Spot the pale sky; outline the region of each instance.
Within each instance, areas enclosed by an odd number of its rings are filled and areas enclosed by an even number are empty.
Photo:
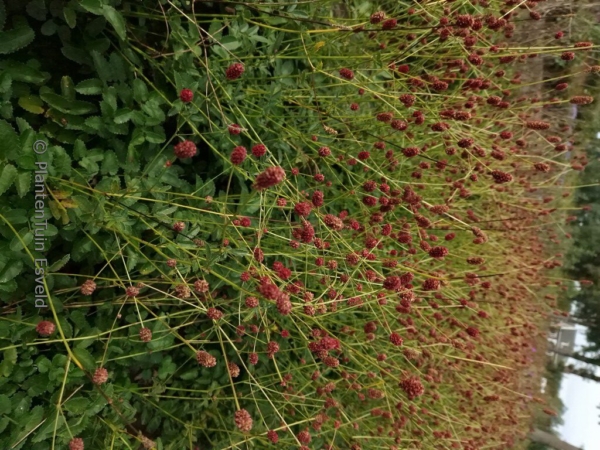
[[[600,383],[582,378],[572,374],[563,374],[559,395],[565,406],[566,410],[562,417],[565,424],[555,428],[562,439],[570,444],[578,446],[585,450],[596,450],[600,448],[600,408]],[[576,343],[575,351],[586,344],[585,333],[585,327],[577,326]],[[579,366],[571,358],[568,362]],[[596,374],[600,375],[600,369],[596,369]]]

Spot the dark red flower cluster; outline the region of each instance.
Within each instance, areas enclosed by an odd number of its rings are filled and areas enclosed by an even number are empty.
[[[245,70],[244,64],[240,63],[235,63],[231,65],[226,69],[226,78],[229,80],[233,80],[237,79],[241,77]]]
[[[343,68],[339,70],[339,73],[341,77],[348,80],[352,80],[354,77],[354,72],[351,70],[347,68]]]
[[[245,160],[247,155],[247,151],[245,147],[241,146],[236,146],[233,150],[230,156],[230,160],[232,164],[237,165],[241,165],[244,161]]]
[[[263,190],[276,185],[284,181],[286,177],[285,172],[283,168],[276,166],[266,168],[261,174],[260,173],[257,177],[254,184],[254,188],[258,190]]]
[[[184,140],[186,141],[181,142],[174,146],[174,150],[175,154],[178,158],[190,158],[196,155],[197,151],[197,147],[196,147],[195,143],[189,140]]]
[[[411,376],[413,377],[408,377],[404,379],[399,383],[399,387],[406,393],[410,400],[412,400],[424,394],[425,390],[423,384],[417,376]]]

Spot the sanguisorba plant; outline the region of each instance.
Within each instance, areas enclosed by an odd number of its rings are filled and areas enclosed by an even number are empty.
[[[0,447],[7,449],[335,449],[454,449],[513,448],[526,433],[538,377],[528,377],[543,318],[552,305],[549,282],[542,272],[559,264],[541,238],[564,220],[546,194],[561,188],[562,175],[586,163],[565,159],[572,148],[556,125],[542,116],[544,106],[591,103],[592,98],[542,83],[542,71],[530,97],[523,97],[519,73],[538,53],[561,59],[576,71],[599,71],[585,62],[593,44],[544,35],[539,47],[514,43],[515,24],[534,27],[541,22],[534,3],[511,0],[383,2],[223,2],[87,0],[65,1],[0,2],[0,115],[0,295],[3,301],[0,322]]]

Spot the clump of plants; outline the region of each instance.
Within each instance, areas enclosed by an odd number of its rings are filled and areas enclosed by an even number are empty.
[[[594,98],[564,87],[549,90],[540,78],[536,94],[522,95],[519,72],[537,53],[547,53],[592,74],[600,70],[586,59],[594,44],[562,41],[549,47],[524,47],[511,41],[517,26],[538,21],[533,1],[524,10],[514,1],[396,2],[333,1],[256,3],[85,0],[65,3],[39,0],[1,3],[0,64],[0,193],[0,292],[3,308],[0,323],[0,447],[15,449],[186,449],[297,448],[301,449],[512,448],[527,434],[538,378],[527,376],[544,330],[544,314],[551,312],[555,283],[545,275],[561,263],[544,241],[558,238],[564,219],[555,187],[563,174],[585,168],[585,159],[565,159],[572,150],[568,130],[544,114],[558,105],[588,105]],[[40,244],[37,212],[46,219]]]

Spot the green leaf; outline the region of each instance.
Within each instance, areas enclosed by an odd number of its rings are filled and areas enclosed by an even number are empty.
[[[21,172],[17,177],[15,184],[19,197],[23,198],[29,191],[31,183],[31,172]]]
[[[69,101],[74,101],[76,93],[74,87],[73,80],[68,76],[63,76],[61,79],[61,95]]]
[[[98,95],[102,93],[103,85],[102,80],[95,78],[91,79],[85,80],[79,83],[75,88],[77,92],[83,95]]]
[[[0,394],[0,415],[4,414],[8,414],[11,410],[11,404],[10,400],[8,396],[4,394]]]
[[[17,360],[17,352],[16,348],[9,348],[3,352],[3,359],[0,365],[0,375],[6,377],[10,376],[15,365]]]
[[[117,33],[121,40],[126,40],[126,32],[125,21],[122,15],[118,12],[111,6],[107,5],[102,5],[102,12],[107,21],[114,27]]]
[[[71,29],[75,28],[76,24],[76,11],[68,7],[65,7],[63,10],[64,17],[67,24]]]
[[[3,71],[0,75],[0,93],[8,93],[11,88],[12,84],[12,78],[9,73]]]
[[[55,22],[51,19],[47,21],[42,25],[41,30],[42,35],[47,36],[51,36],[55,34],[57,30],[57,26]]]
[[[157,144],[162,143],[166,141],[166,137],[164,131],[160,128],[159,131],[157,131],[145,130],[145,137],[148,142]]]
[[[221,41],[221,45],[228,50],[231,51],[238,49],[242,44],[237,39],[232,36],[225,36]]]
[[[47,272],[51,273],[54,272],[58,272],[61,268],[65,266],[70,259],[70,254],[66,254],[61,258],[53,263],[53,264],[49,266]]]
[[[14,181],[16,179],[18,171],[17,171],[16,167],[8,163],[3,169],[0,175],[0,195],[7,191]]]
[[[21,148],[20,139],[17,133],[9,123],[3,120],[0,120],[0,159],[4,159],[9,155],[14,153],[16,149]]]
[[[7,73],[10,75],[13,81],[20,81],[28,83],[41,84],[46,80],[48,76],[28,65],[14,61],[7,61],[6,63],[2,63],[0,67],[4,69],[6,74]]]
[[[114,122],[118,124],[122,124],[127,122],[130,120],[133,113],[134,112],[127,108],[123,108],[116,111],[113,117]]]
[[[19,231],[18,235],[15,235],[11,241],[9,248],[13,251],[17,252],[28,246],[33,240],[33,232],[28,228],[24,228]]]
[[[65,410],[78,415],[84,413],[90,404],[90,400],[84,397],[73,397],[66,402],[63,406]]]
[[[107,61],[104,58],[99,52],[94,50],[91,53],[95,68],[98,75],[103,82],[108,82],[112,77],[110,66],[109,66]]]
[[[33,0],[27,3],[26,9],[28,14],[32,17],[40,21],[45,21],[48,12],[44,0]]]
[[[23,48],[30,44],[35,39],[35,32],[28,26],[21,26],[8,31],[0,32],[0,54],[10,54]]]
[[[110,150],[104,154],[104,159],[102,163],[102,167],[101,172],[103,174],[107,174],[114,175],[118,172],[119,166],[119,162],[116,155],[114,151]]]
[[[21,271],[23,264],[21,260],[17,260],[11,264],[7,264],[5,268],[0,271],[0,283],[6,283],[16,277]]]
[[[89,351],[83,348],[74,348],[73,353],[77,359],[82,365],[86,369],[91,371],[96,369],[96,362],[94,358]]]
[[[133,95],[135,100],[139,103],[145,102],[148,98],[148,90],[146,85],[144,81],[138,78],[133,80]]]
[[[89,12],[93,13],[91,14],[101,15],[103,14],[103,10],[102,5],[103,7],[101,0],[82,0],[79,4],[80,6]]]
[[[81,115],[96,112],[96,107],[91,103],[77,100],[71,101],[57,94],[50,92],[45,92],[40,95],[43,100],[52,107],[63,113],[77,115]]]
[[[33,114],[42,114],[46,111],[43,107],[43,101],[37,96],[31,95],[27,95],[29,96],[24,96],[19,98],[18,103],[24,110]]]

